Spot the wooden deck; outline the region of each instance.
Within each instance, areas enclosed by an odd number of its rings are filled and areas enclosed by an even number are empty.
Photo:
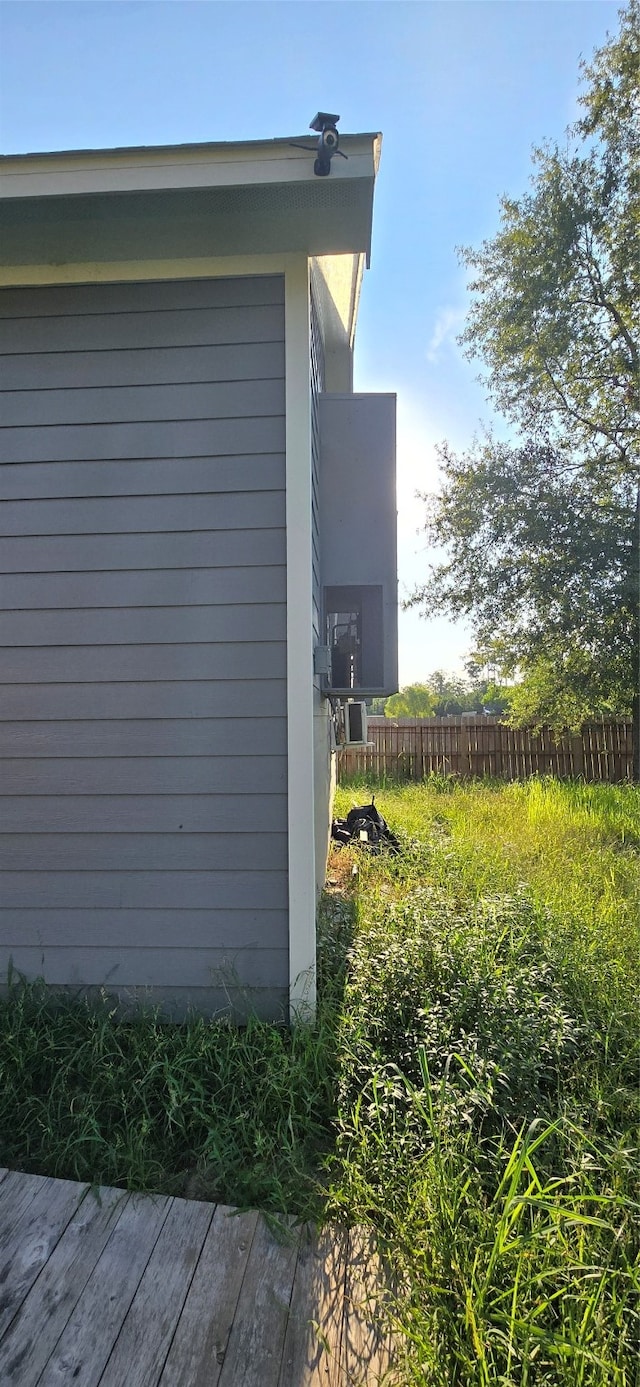
[[[228,1207],[162,1196],[146,1196],[22,1173],[0,1171],[0,1384],[4,1387],[176,1387],[352,1387],[384,1381],[389,1362],[388,1342],[376,1326],[377,1264],[365,1237],[328,1232],[314,1240],[307,1229],[288,1229],[288,1237],[275,1236],[258,1213],[235,1214]]]

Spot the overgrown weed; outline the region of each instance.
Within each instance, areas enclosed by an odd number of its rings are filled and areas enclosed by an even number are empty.
[[[638,1139],[637,916],[633,905],[637,888],[638,791],[543,784],[451,786],[428,782],[423,786],[387,787],[380,805],[406,846],[404,859],[371,858],[356,849],[359,883],[357,927],[347,987],[341,1048],[339,1162],[331,1191],[337,1209],[374,1226],[401,1288],[395,1310],[406,1348],[404,1381],[441,1387],[450,1384],[549,1384],[629,1387],[638,1380],[638,1213],[636,1176]],[[369,796],[360,784],[340,789],[339,812]]]
[[[211,1022],[192,1016],[182,1025],[167,1024],[151,1013],[132,1021],[118,1020],[109,1001],[52,1000],[42,986],[15,981],[0,1008],[0,1054],[3,1066],[0,1093],[0,1163],[19,1169],[140,1190],[182,1194],[275,1211],[294,1209],[307,1216],[319,1214],[318,1167],[330,1144],[335,1101],[335,1030],[319,1016],[315,1028],[284,1029],[253,1019],[240,1030],[223,1020]]]
[[[400,857],[346,848],[332,857],[320,921],[317,1022],[291,1032],[253,1020],[242,1030],[193,1018],[182,1026],[165,1025],[157,1017],[122,1023],[105,1007],[69,1002],[55,1005],[38,985],[16,986],[0,1007],[0,1161],[19,1168],[143,1189],[156,1189],[363,1225],[374,1232],[398,1292],[391,1309],[403,1348],[399,1380],[420,1387],[629,1387],[638,1383],[638,1303],[638,894],[639,791],[633,788],[549,783],[460,785],[443,776],[425,784],[341,787],[336,811],[343,812],[378,788],[379,806],[404,844]]]

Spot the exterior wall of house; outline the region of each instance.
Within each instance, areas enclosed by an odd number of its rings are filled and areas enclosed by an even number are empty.
[[[136,1001],[149,990],[176,1015],[190,1003],[205,1012],[229,1007],[286,1016],[289,984],[287,741],[287,551],[285,477],[285,276],[249,277],[0,289],[0,351],[2,355],[0,559],[1,586],[0,729],[0,964],[62,987],[103,987]]]

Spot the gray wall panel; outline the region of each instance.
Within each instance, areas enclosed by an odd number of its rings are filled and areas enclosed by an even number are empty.
[[[167,1020],[177,1023],[194,1014],[218,1019],[223,1017],[231,1019],[235,1024],[242,1024],[253,1017],[279,1025],[288,1023],[288,985],[277,988],[238,986],[161,987],[143,988],[126,987],[114,988],[105,983],[99,987],[80,986],[74,984],[56,986],[55,995],[75,999],[80,995],[92,1002],[102,1003],[105,991],[112,997],[119,1016],[124,1019],[136,1017],[142,1012],[150,1012],[153,1016],[159,1010]],[[7,990],[0,983],[0,996]]]
[[[286,637],[286,613],[284,604],[265,603],[214,607],[131,608],[127,609],[110,608],[37,612],[25,611],[0,613],[0,645],[72,645],[95,644],[200,642],[282,640]]]
[[[110,987],[169,987],[178,976],[182,985],[200,987],[207,981],[222,988],[227,983],[238,986],[272,988],[280,987],[288,966],[288,951],[252,947],[241,951],[219,948],[195,949],[188,947],[141,949],[120,947],[117,952],[112,948],[75,946],[71,949],[42,945],[37,948],[14,947],[0,951],[0,975],[6,975],[10,959],[14,970],[29,977],[44,975],[50,985],[77,983],[99,986],[104,983]]]
[[[3,795],[133,795],[209,794],[226,791],[231,786],[235,792],[250,795],[266,793],[287,793],[286,770],[281,756],[269,755],[228,757],[222,756],[163,757],[105,757],[94,759],[78,757],[40,759],[13,757],[0,761],[0,790]]]
[[[260,716],[282,716],[286,708],[286,681],[256,678],[252,680],[218,680],[150,682],[88,683],[8,684],[0,685],[0,720],[60,720],[212,717],[245,718]],[[86,674],[94,673],[87,665]]]
[[[0,908],[0,937],[5,945],[38,946],[45,935],[51,943],[69,947],[109,941],[112,947],[132,946],[153,949],[160,942],[171,943],[175,938],[175,912],[169,909],[48,909],[26,908],[11,910]],[[275,948],[286,948],[289,941],[286,910],[257,908],[253,909],[192,909],[185,918],[190,946],[194,948],[210,947],[212,941],[221,947],[246,948],[266,943]]]
[[[88,461],[47,463],[3,464],[1,479],[3,500],[38,500],[68,497],[93,497],[204,493],[224,491],[285,489],[285,456],[276,453],[227,457],[183,458],[177,464],[175,459]]]
[[[283,603],[286,599],[286,571],[284,566],[254,567],[236,566],[222,569],[198,568],[164,571],[149,570],[106,573],[81,572],[72,574],[6,575],[2,583],[3,604],[8,610],[39,610],[155,606],[169,607],[267,603]]]
[[[0,534],[22,536],[93,534],[107,533],[117,535],[129,532],[244,529],[282,528],[284,493],[279,491],[258,492],[237,492],[189,496],[179,495],[5,502],[0,508]]]
[[[286,648],[284,642],[256,642],[149,645],[141,646],[104,646],[14,647],[0,652],[0,665],[4,684],[31,681],[35,684],[48,682],[141,681],[142,688],[154,680],[189,681],[219,679],[223,681],[238,679],[257,680],[282,678],[285,667]]]
[[[0,348],[3,392],[0,396],[0,596],[0,830],[0,960],[56,986],[113,988],[127,1004],[149,997],[182,1015],[188,1003],[228,1009],[230,996],[239,1015],[253,1004],[264,1014],[283,1017],[288,978],[284,385],[284,283],[282,277],[0,291]]]
[[[286,794],[252,795],[224,793],[215,795],[193,794],[181,796],[170,795],[32,796],[0,796],[0,832],[5,833],[158,833],[212,833],[230,831],[248,834],[257,833],[266,825],[271,832],[284,832],[287,825]]]
[[[164,347],[91,352],[35,352],[29,354],[28,370],[33,389],[57,389],[99,386],[131,386],[168,383],[264,379],[284,376],[285,362],[283,341],[257,343],[223,344],[212,346],[173,348]],[[3,357],[1,372],[2,388],[6,390],[24,390],[25,368],[24,355]]]
[[[40,318],[53,315],[66,317],[81,314],[103,314],[131,312],[219,308],[284,303],[284,283],[281,276],[246,276],[229,278],[147,281],[93,285],[51,286],[30,289],[27,295],[23,289],[4,289],[0,298],[0,318]]]
[[[250,756],[263,754],[284,755],[286,747],[286,717],[248,719],[206,719],[115,721],[102,720],[75,722],[0,722],[0,756],[70,757],[175,756]]]
[[[3,428],[72,425],[150,421],[232,419],[284,414],[284,380],[255,380],[197,384],[174,384],[57,390],[4,390],[0,396],[0,419]]]
[[[207,456],[218,453],[235,454],[283,452],[285,445],[284,416],[277,416],[183,420],[147,421],[118,424],[57,425],[36,427],[0,428],[0,462],[12,463],[52,461],[132,458],[152,458],[160,456]]]
[[[0,354],[83,351],[171,346],[191,346],[282,341],[284,336],[284,314],[282,306],[260,306],[189,311],[164,311],[87,315],[67,315],[0,320]]]
[[[391,694],[397,690],[398,632],[396,456],[396,396],[389,394],[328,394],[320,397],[321,451],[321,489],[320,508],[322,575],[325,588],[359,586],[382,589],[381,629],[374,635],[370,625],[371,644],[367,653],[366,619],[363,614],[362,671],[369,665],[370,677],[363,673],[362,694]]]
[[[189,920],[180,914],[195,909],[287,909],[287,873],[275,871],[165,871],[161,872],[121,871],[116,868],[103,872],[4,872],[0,874],[0,900],[5,908],[168,909],[178,912],[179,934],[183,946]]]
[[[0,870],[17,871],[83,871],[110,870],[116,862],[119,870],[167,871],[206,870],[243,870],[250,859],[252,870],[287,870],[287,838],[285,833],[264,831],[250,836],[236,831],[192,834],[76,833],[65,832],[0,834]],[[16,926],[16,942],[25,942]]]
[[[107,571],[150,567],[167,569],[198,566],[221,567],[241,564],[245,565],[283,563],[286,557],[286,533],[283,527],[255,529],[198,530],[169,533],[39,536],[35,545],[32,536],[0,538],[0,573],[13,572]]]

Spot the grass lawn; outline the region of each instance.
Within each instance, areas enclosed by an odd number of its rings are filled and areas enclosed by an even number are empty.
[[[126,1024],[76,1003],[54,1009],[39,988],[16,986],[0,1008],[0,1164],[62,1176],[213,1198],[316,1217],[340,1217],[374,1227],[399,1291],[392,1312],[407,1344],[399,1380],[428,1387],[561,1384],[573,1387],[635,1387],[638,1383],[638,1032],[640,792],[637,788],[543,782],[463,785],[436,779],[421,785],[379,787],[376,801],[404,846],[398,858],[346,849],[332,854],[321,924],[319,1013],[315,1026],[290,1033],[255,1021],[244,1030],[195,1020],[176,1028],[149,1018]],[[369,799],[370,783],[340,788],[336,813]]]

